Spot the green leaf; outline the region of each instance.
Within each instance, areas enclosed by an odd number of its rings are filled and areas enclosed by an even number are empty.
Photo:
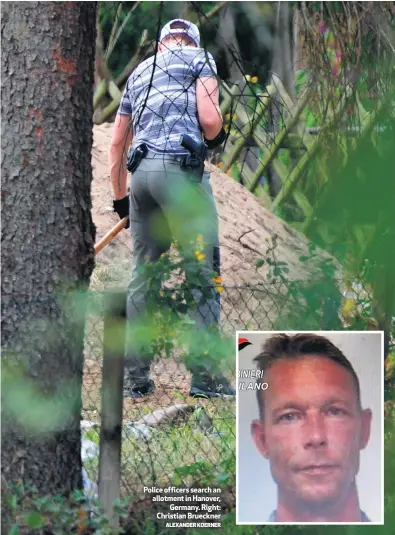
[[[205,461],[198,461],[190,465],[187,465],[175,468],[175,473],[180,476],[184,476],[193,475],[197,473],[199,474],[200,472],[208,469],[212,467]]]
[[[13,512],[16,511],[18,503],[18,499],[16,495],[14,494],[13,494],[9,496],[7,502],[8,500],[9,504],[10,507]]]
[[[256,262],[256,269],[258,269],[264,265],[264,260],[262,259],[258,259]]]
[[[33,512],[27,513],[24,517],[24,522],[27,526],[28,527],[32,529],[39,529],[43,527],[45,523],[44,517],[39,513],[37,512],[31,511]]]
[[[221,484],[222,484],[226,483],[229,479],[230,478],[229,474],[223,473],[219,473],[217,476],[217,482]]]
[[[20,535],[20,532],[18,523],[14,523],[9,534],[10,535]]]
[[[174,476],[173,475],[173,479],[172,481],[175,486],[180,486],[182,484],[182,480],[178,475],[176,472]]]

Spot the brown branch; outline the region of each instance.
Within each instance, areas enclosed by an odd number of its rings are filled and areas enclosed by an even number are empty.
[[[250,229],[241,234],[241,235],[237,240],[238,244],[239,242],[241,246],[259,255],[262,255],[262,253],[254,248],[245,243],[241,242],[242,237],[243,237],[247,234],[255,231],[255,229]]]
[[[127,14],[125,18],[117,31],[115,36],[114,36],[112,40],[110,36],[110,41],[106,51],[105,56],[106,60],[108,60],[113,51],[114,48],[119,39],[120,36],[123,30],[131,15],[141,2],[137,1],[132,7]]]
[[[123,70],[117,77],[115,80],[116,85],[120,88],[127,79],[133,70],[140,60],[144,53],[148,45],[147,42],[148,32],[146,28],[142,33],[139,46],[137,50],[132,58],[128,63]]]
[[[109,39],[104,55],[104,56],[107,60],[112,51],[113,45],[113,43],[115,39],[115,35],[117,31],[119,25],[121,12],[122,12],[123,2],[120,2],[117,11],[113,25],[111,30]]]
[[[226,4],[228,2],[224,1],[218,4],[211,10],[206,14],[205,19],[205,20],[209,19],[219,12]]]
[[[252,232],[256,229],[252,229],[248,230],[241,234],[241,236],[236,240],[241,243],[241,241],[240,241],[242,237],[243,237],[247,234]]]

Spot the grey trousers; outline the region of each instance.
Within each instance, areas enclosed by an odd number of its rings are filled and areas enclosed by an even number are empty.
[[[187,247],[200,235],[205,245],[203,252],[202,269],[208,286],[213,286],[211,280],[214,274],[220,275],[219,239],[218,234],[218,216],[211,186],[209,173],[205,173],[201,183],[194,183],[186,171],[180,169],[179,161],[165,160],[162,156],[149,151],[131,178],[130,226],[133,243],[133,256],[132,275],[127,294],[127,312],[128,326],[126,339],[125,364],[129,384],[133,387],[142,387],[150,377],[150,364],[155,356],[146,351],[136,343],[133,326],[136,326],[144,315],[147,299],[148,284],[147,275],[142,272],[141,267],[147,262],[156,262],[163,253],[167,252],[175,239],[179,243],[183,252],[194,255]],[[189,312],[198,329],[208,327],[219,322],[220,310],[219,294],[214,287],[203,297],[198,287],[191,290],[197,309]],[[194,375],[204,373],[205,367],[202,360],[199,365],[193,364],[188,367]]]

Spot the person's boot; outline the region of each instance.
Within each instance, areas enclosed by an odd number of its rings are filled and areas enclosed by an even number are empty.
[[[123,393],[124,397],[135,399],[139,399],[148,396],[154,392],[156,388],[153,380],[149,379],[146,383],[139,387],[135,386],[130,378],[127,375],[124,379],[124,388]]]
[[[236,391],[228,379],[223,376],[216,376],[212,377],[206,374],[198,374],[196,373],[192,375],[190,392],[190,396],[194,398],[230,398],[235,397]]]

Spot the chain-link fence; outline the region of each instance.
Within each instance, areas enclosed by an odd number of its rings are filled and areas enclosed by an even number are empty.
[[[167,356],[159,356],[154,361],[150,370],[157,389],[150,395],[140,399],[122,398],[120,379],[123,373],[124,330],[118,327],[125,324],[125,295],[121,293],[121,303],[103,318],[105,294],[97,295],[95,299],[98,307],[88,315],[86,326],[82,426],[83,430],[84,466],[89,480],[95,482],[102,478],[98,486],[102,489],[109,485],[114,489],[114,469],[110,482],[104,478],[105,471],[117,465],[117,451],[109,443],[118,439],[121,452],[119,494],[130,499],[131,518],[139,519],[154,518],[155,504],[144,491],[144,487],[193,486],[222,487],[224,499],[222,505],[225,511],[235,506],[235,398],[194,399],[189,396],[191,375],[179,349],[173,346]],[[373,318],[371,296],[361,284],[355,282],[348,292],[339,287],[338,292],[326,293],[323,281],[315,286],[305,281],[291,281],[287,283],[280,281],[266,284],[223,287],[221,293],[221,318],[218,336],[233,342],[222,351],[224,375],[235,384],[235,334],[237,330],[251,330],[322,329],[350,329],[358,327],[377,329],[377,321]],[[119,401],[123,404],[122,421],[117,422],[115,415]],[[103,440],[101,447],[107,460],[99,459],[99,440]],[[209,358],[201,344],[201,359]],[[106,432],[102,431],[103,417],[109,426]],[[153,337],[164,335],[157,332],[150,335],[154,344]],[[121,322],[114,327],[114,317]],[[107,400],[108,407],[102,405],[103,398]],[[115,329],[115,336],[109,333]]]
[[[106,502],[114,493],[128,499],[129,521],[140,529],[150,519],[156,518],[155,511],[161,507],[143,488],[176,486],[185,487],[218,487],[222,489],[221,500],[222,512],[233,510],[235,503],[235,398],[195,399],[189,396],[191,374],[184,359],[186,351],[174,343],[165,357],[167,323],[161,330],[147,332],[152,343],[159,353],[150,370],[157,389],[152,395],[139,399],[123,396],[122,384],[125,337],[125,292],[97,292],[90,293],[85,326],[81,427],[85,490],[99,495]],[[240,330],[303,330],[380,329],[370,289],[359,282],[347,285],[324,277],[319,281],[274,281],[255,285],[225,286],[221,288],[221,318],[219,331],[213,338],[218,348],[205,339],[209,346],[207,356],[205,343],[197,344],[201,359],[221,356],[223,374],[235,384],[235,331]],[[52,331],[48,322],[38,321],[38,316],[30,323],[37,339],[37,325],[43,327],[42,335],[43,343]],[[47,405],[37,424],[47,428],[61,413],[51,416]],[[25,400],[34,408],[36,400],[28,390]],[[68,309],[67,317],[78,308],[75,304]],[[177,338],[181,330],[174,334],[167,332],[168,337]],[[51,351],[54,367],[56,363],[55,351]],[[76,327],[80,320],[77,316],[73,319]],[[7,390],[7,408],[11,398]],[[221,339],[231,342],[221,346]],[[26,391],[26,382],[19,385]],[[25,299],[24,306],[32,300]],[[204,335],[196,330],[197,336]]]
[[[188,486],[216,486],[222,488],[222,511],[233,509],[235,501],[235,401],[224,397],[208,399],[190,398],[191,375],[186,344],[173,342],[181,332],[195,356],[203,362],[221,357],[223,377],[235,384],[235,330],[297,330],[386,329],[387,346],[392,324],[390,295],[393,259],[393,211],[389,191],[393,191],[393,107],[389,106],[394,69],[387,69],[388,51],[393,55],[386,11],[391,9],[390,3],[343,3],[341,13],[335,3],[323,3],[320,14],[308,2],[292,9],[286,3],[220,2],[214,6],[193,2],[185,4],[185,16],[197,22],[202,35],[198,60],[184,57],[185,86],[198,78],[198,65],[205,67],[204,75],[216,77],[220,90],[219,103],[227,140],[206,158],[234,180],[218,177],[219,204],[228,206],[222,220],[228,223],[240,211],[238,238],[229,238],[237,230],[229,225],[221,237],[221,243],[255,253],[248,276],[240,276],[247,259],[240,254],[240,273],[235,271],[235,283],[222,285],[220,330],[205,338],[204,330],[195,329],[195,340],[191,340],[191,324],[173,325],[168,317],[153,315],[142,329],[155,349],[151,372],[157,390],[145,398],[133,399],[123,393],[125,316],[123,308],[107,310],[104,293],[95,292],[85,325],[82,422],[82,452],[85,489],[100,496],[107,508],[114,496],[128,497],[132,519],[140,522],[153,517],[154,503],[143,487]],[[186,92],[174,89],[179,98],[171,113],[153,113],[157,105],[147,105],[148,95],[162,95],[164,109],[171,110],[167,94],[178,66],[165,85],[150,74],[148,56],[161,68],[156,30],[171,17],[171,2],[151,3],[119,3],[102,4],[97,49],[97,68],[94,101],[96,125],[112,119],[120,104],[127,79],[139,65],[141,70],[131,79],[142,94],[131,115],[135,132],[141,134],[139,116],[154,123],[153,140],[160,150],[160,137],[172,137],[173,146],[181,132],[168,127],[172,114],[183,125],[197,115]],[[290,224],[284,230],[284,248],[301,252],[297,230],[344,262],[352,259],[355,264],[346,274],[365,272],[365,279],[374,282],[375,294],[358,281],[348,284],[335,280],[333,271],[301,281],[303,266],[294,259],[294,273],[287,279],[282,261],[271,265],[274,272],[260,283],[241,284],[242,280],[254,281],[265,236],[275,234],[276,215]],[[38,324],[38,308],[32,307],[27,315],[18,316],[12,306],[6,311],[13,330],[18,324],[17,349],[29,337],[43,341],[30,359],[54,362],[55,369],[43,369],[43,375],[71,378],[75,370],[74,356],[80,354],[78,333],[64,329],[57,343],[64,348],[62,369],[54,349],[49,348],[47,318]],[[129,61],[108,62],[122,31],[128,29],[124,45],[132,33],[136,47],[121,46]],[[266,210],[251,216],[253,206],[240,206],[241,185],[255,195]],[[249,244],[240,240],[255,227],[256,235]],[[31,324],[20,327],[19,317],[26,317]],[[295,42],[290,39],[290,26],[294,26]],[[47,317],[59,315],[57,306]],[[104,12],[113,4],[114,14]],[[228,268],[236,258],[228,256]],[[135,37],[147,25],[139,39]]]

